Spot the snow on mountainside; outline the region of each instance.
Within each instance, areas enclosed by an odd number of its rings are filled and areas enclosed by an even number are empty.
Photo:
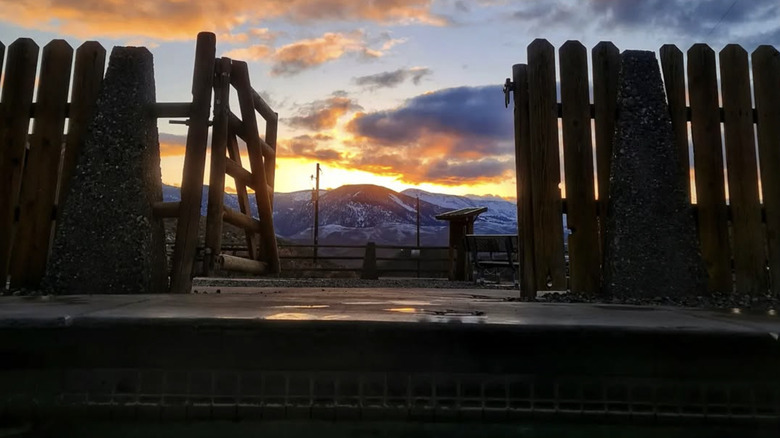
[[[336,189],[320,191],[319,240],[321,244],[362,244],[371,241],[381,244],[394,244],[413,245],[416,241],[417,195],[420,199],[421,244],[431,246],[447,245],[448,234],[446,222],[435,219],[436,215],[453,210],[472,207],[487,207],[488,211],[479,216],[475,224],[475,232],[486,234],[510,234],[516,232],[516,207],[514,203],[495,197],[461,196],[432,193],[416,189],[409,189],[399,193],[383,187],[372,185],[346,185]],[[314,210],[311,189],[288,193],[274,193],[274,224],[278,235],[294,241],[311,242],[313,235],[313,220]],[[179,187],[163,186],[163,197],[166,202],[180,200]],[[225,194],[225,205],[238,210],[238,202],[236,194]],[[207,189],[205,186],[201,206],[201,214],[206,215]],[[255,196],[251,193],[249,197],[252,211],[256,211]]]
[[[517,215],[516,204],[498,197],[490,196],[461,196],[431,193],[417,189],[408,189],[401,192],[413,197],[419,196],[423,200],[450,210],[479,207],[487,207],[488,211],[480,215],[474,223],[475,233],[486,234],[512,234],[516,232],[516,221]]]

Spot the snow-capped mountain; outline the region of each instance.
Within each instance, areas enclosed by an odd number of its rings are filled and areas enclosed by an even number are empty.
[[[442,246],[448,243],[448,223],[435,219],[436,215],[453,210],[474,207],[488,207],[488,211],[479,216],[475,224],[475,233],[516,233],[516,207],[514,203],[495,197],[473,196],[460,196],[432,193],[416,189],[409,189],[399,193],[377,185],[346,185],[336,189],[320,191],[319,214],[319,243],[324,244],[362,244],[371,241],[381,244],[414,245],[417,237],[417,196],[420,200],[420,244],[431,246]],[[286,193],[275,193],[274,198],[274,224],[278,235],[294,241],[312,242],[314,209],[311,190]],[[164,201],[174,201],[179,199],[179,188],[163,186]],[[238,210],[237,195],[225,194],[225,205]],[[201,205],[201,214],[206,215],[207,187],[205,187]],[[256,211],[254,195],[249,195],[252,211]]]

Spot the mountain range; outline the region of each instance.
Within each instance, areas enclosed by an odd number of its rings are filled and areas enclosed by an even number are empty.
[[[399,193],[381,186],[365,185],[345,185],[335,189],[320,191],[319,210],[319,244],[364,244],[369,241],[387,245],[415,245],[417,236],[417,197],[420,205],[420,243],[424,246],[446,246],[448,238],[447,222],[435,219],[436,215],[453,210],[472,207],[488,207],[487,211],[478,217],[475,223],[475,232],[485,234],[510,234],[516,232],[516,204],[498,197],[484,196],[461,196],[426,192],[418,189],[407,189]],[[313,242],[314,209],[311,190],[274,194],[274,224],[278,236],[295,242],[308,243]],[[175,201],[180,199],[179,187],[163,185],[163,201]],[[237,194],[225,194],[225,206],[239,210]],[[204,193],[201,204],[201,214],[206,215],[207,195],[208,187],[204,187]],[[255,198],[250,194],[251,211],[256,211]]]

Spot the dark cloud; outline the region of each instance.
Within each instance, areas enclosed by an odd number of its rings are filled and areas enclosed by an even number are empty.
[[[410,79],[417,86],[424,77],[433,74],[429,68],[419,67],[415,67],[407,69],[400,69],[393,71],[380,73],[372,75],[357,77],[352,80],[355,84],[372,89],[385,88],[391,88],[397,86]]]
[[[521,3],[512,14],[512,18],[526,22],[530,28],[542,30],[551,27],[568,28],[591,25],[600,33],[616,29],[628,29],[639,31],[663,32],[692,41],[729,40],[752,45],[757,43],[778,44],[777,34],[780,30],[780,3],[776,0],[684,0],[586,0],[575,2],[561,0],[547,1],[534,0]],[[767,38],[762,41],[756,40],[760,36]]]
[[[504,108],[501,86],[447,88],[412,98],[396,109],[365,114],[358,113],[348,125],[348,129],[355,137],[349,159],[349,166],[376,173],[392,176],[409,183],[428,182],[447,185],[472,184],[503,181],[513,170],[513,137],[512,112]]]
[[[508,153],[504,143],[512,138],[513,129],[511,112],[504,107],[502,90],[501,86],[484,86],[480,87],[463,87],[447,89],[415,97],[397,109],[360,115],[350,122],[349,128],[354,134],[377,143],[392,145],[400,143],[413,143],[426,137],[437,136],[446,136],[452,139],[455,153],[474,151],[487,154]]]
[[[331,129],[335,127],[339,118],[351,111],[357,111],[363,109],[354,100],[346,96],[346,94],[340,91],[335,91],[331,97],[325,100],[316,101],[306,106],[298,115],[286,120],[291,126],[317,131],[325,129]]]
[[[513,160],[499,160],[491,158],[487,158],[482,160],[457,162],[453,163],[446,160],[440,160],[432,163],[426,170],[426,176],[428,179],[453,185],[461,184],[478,179],[490,179],[499,178],[513,171],[515,164]]]

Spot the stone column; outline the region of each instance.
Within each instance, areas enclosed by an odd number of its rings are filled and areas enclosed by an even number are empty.
[[[162,189],[157,121],[148,109],[156,101],[152,54],[146,48],[116,47],[112,52],[102,88],[98,98],[95,117],[91,124],[74,174],[65,205],[59,206],[62,211],[57,226],[51,258],[48,264],[45,286],[55,294],[102,294],[159,293],[167,290],[167,274],[163,222],[153,217],[151,203],[162,200]]]
[[[609,203],[606,224],[606,241],[603,271],[605,293],[616,296],[635,297],[698,295],[705,293],[706,273],[699,249],[692,208],[687,199],[688,176],[682,174],[658,63],[654,52],[626,51],[621,56],[621,65],[618,100],[618,114],[611,166]]]

